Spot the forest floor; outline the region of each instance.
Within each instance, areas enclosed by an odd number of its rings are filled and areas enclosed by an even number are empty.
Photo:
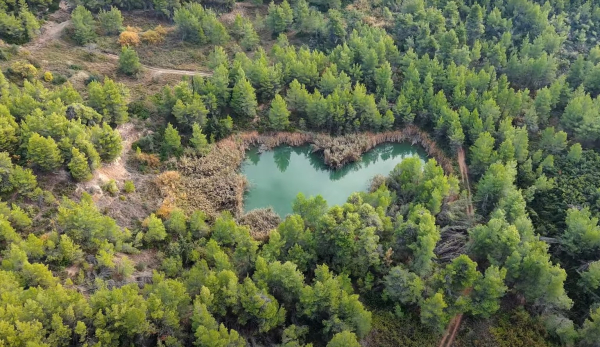
[[[103,165],[95,171],[91,180],[77,184],[76,193],[89,192],[98,208],[116,220],[119,225],[129,228],[134,228],[151,212],[157,209],[162,200],[162,196],[155,182],[156,174],[150,173],[141,173],[135,166],[135,153],[132,149],[132,143],[141,137],[143,131],[131,122],[116,127],[121,136],[123,149],[120,157],[111,163]],[[115,194],[109,194],[102,187],[112,180],[116,182],[120,192]],[[136,191],[132,193],[122,193],[123,184],[128,180],[134,183]]]

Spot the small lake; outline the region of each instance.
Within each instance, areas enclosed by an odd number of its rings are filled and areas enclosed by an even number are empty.
[[[417,155],[424,161],[427,157],[423,148],[404,143],[386,143],[378,146],[363,155],[360,161],[348,164],[341,169],[333,170],[325,166],[321,153],[311,153],[310,146],[301,146],[297,147],[283,146],[259,154],[257,148],[250,149],[246,154],[246,158],[242,165],[241,170],[248,180],[249,188],[244,197],[244,210],[249,211],[258,208],[272,207],[282,217],[292,212],[292,202],[300,191],[307,197],[321,194],[330,206],[344,204],[352,192],[367,190],[372,178],[377,174],[388,175],[393,168],[405,158]]]

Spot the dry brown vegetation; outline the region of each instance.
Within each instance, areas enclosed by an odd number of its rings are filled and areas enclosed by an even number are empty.
[[[324,163],[332,168],[338,169],[349,163],[359,160],[364,153],[383,143],[400,143],[407,142],[422,146],[429,156],[435,158],[448,174],[453,172],[452,162],[430,137],[427,133],[414,126],[408,126],[400,130],[377,133],[370,133],[354,134],[343,136],[332,136],[325,134],[303,133],[291,133],[283,132],[268,134],[259,134],[255,132],[248,132],[236,135],[246,146],[257,145],[262,150],[268,150],[281,145],[300,146],[306,144],[311,144],[314,152],[323,152]]]
[[[189,212],[199,209],[204,211],[207,215],[212,217],[224,210],[232,211],[238,217],[242,211],[245,180],[237,171],[243,160],[245,148],[242,143],[236,143],[232,137],[218,142],[207,156],[201,157],[186,156],[179,160],[177,169],[182,175],[179,198],[176,202],[178,206]]]
[[[238,219],[238,223],[249,227],[253,238],[260,241],[264,241],[268,239],[271,230],[276,229],[279,224],[280,224],[281,220],[280,216],[271,208],[263,208],[261,209],[255,209],[245,214]]]

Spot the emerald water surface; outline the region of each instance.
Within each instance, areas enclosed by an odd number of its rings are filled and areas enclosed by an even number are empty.
[[[314,196],[319,194],[325,198],[330,206],[338,204],[343,204],[351,193],[368,189],[369,181],[377,174],[387,175],[404,158],[416,155],[425,160],[426,154],[422,148],[403,143],[387,143],[378,146],[363,155],[360,161],[349,164],[338,170],[332,170],[324,164],[322,155],[311,153],[309,146],[292,147],[288,146],[283,146],[259,154],[256,148],[250,149],[246,154],[246,158],[241,168],[242,173],[246,176],[250,186],[244,197],[244,211],[271,206],[282,217],[292,212],[292,203],[298,193],[302,192],[305,196]]]

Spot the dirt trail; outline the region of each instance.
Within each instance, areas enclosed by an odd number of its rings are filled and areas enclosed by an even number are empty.
[[[55,40],[59,39],[63,31],[71,22],[71,20],[68,20],[61,23],[51,22],[47,22],[42,26],[41,30],[41,34],[34,40],[29,44],[25,46],[29,49],[38,49],[44,47],[48,43]]]
[[[30,50],[37,50],[42,48],[52,41],[59,40],[65,28],[71,24],[71,20],[69,19],[59,23],[54,21],[48,21],[42,26],[40,35],[34,40],[24,47]],[[196,75],[206,77],[211,77],[213,73],[196,71],[173,69],[163,68],[144,65],[141,66],[146,70],[154,73],[154,75],[161,74],[168,74],[186,76],[194,76]],[[59,14],[55,17],[61,17],[68,16],[68,6],[63,0],[60,4]],[[118,60],[118,56],[110,53],[109,52],[96,52],[114,60]]]
[[[461,176],[462,183],[466,186],[468,193],[467,215],[471,217],[474,213],[474,209],[472,203],[472,199],[469,179],[468,168],[466,161],[466,156],[463,148],[459,147],[457,155],[457,159]],[[457,332],[458,332],[463,316],[462,312],[452,318],[440,342],[439,347],[451,347],[454,341]],[[466,296],[472,290],[469,287],[465,292]]]
[[[173,69],[153,67],[142,64],[142,68],[149,71],[153,72],[156,74],[169,74],[189,76],[199,76],[208,77],[212,76],[212,73],[206,72],[186,70]],[[98,52],[109,58],[114,60],[118,60],[119,56],[111,53],[103,52]]]

